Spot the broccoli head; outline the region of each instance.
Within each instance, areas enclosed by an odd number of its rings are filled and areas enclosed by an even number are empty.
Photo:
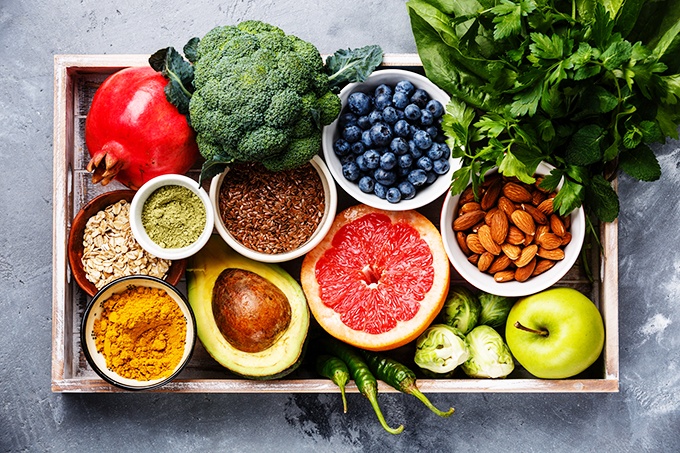
[[[232,162],[261,162],[269,169],[275,171],[296,168],[308,162],[320,149],[322,127],[331,123],[340,114],[341,104],[339,97],[330,89],[329,78],[325,71],[322,57],[314,45],[292,35],[286,35],[280,28],[258,21],[245,21],[236,25],[215,27],[198,42],[194,64],[194,91],[189,104],[189,116],[192,127],[196,130],[199,149],[207,161],[227,163]]]

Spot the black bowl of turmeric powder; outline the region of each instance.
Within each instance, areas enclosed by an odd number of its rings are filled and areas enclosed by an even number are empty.
[[[81,329],[81,343],[86,359],[94,371],[108,383],[126,390],[148,390],[165,385],[178,376],[191,357],[196,339],[196,324],[193,312],[185,296],[174,286],[156,277],[136,275],[119,278],[104,286],[93,298],[84,312]]]

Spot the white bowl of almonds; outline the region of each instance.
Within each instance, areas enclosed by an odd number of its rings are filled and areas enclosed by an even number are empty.
[[[332,225],[337,209],[337,191],[333,178],[323,160],[317,155],[310,162],[302,167],[287,171],[271,172],[258,163],[234,164],[211,180],[210,197],[215,213],[215,228],[224,241],[239,254],[260,262],[277,263],[293,260],[305,254],[321,242]]]
[[[558,282],[572,267],[578,258],[585,236],[585,214],[582,206],[564,217],[553,211],[552,200],[558,191],[549,193],[538,187],[539,177],[550,173],[551,167],[542,162],[535,173],[537,183],[528,184],[501,175],[494,171],[487,174],[476,200],[470,186],[459,195],[447,195],[443,204],[440,221],[443,241],[448,257],[456,271],[471,284],[479,289],[496,295],[510,297],[521,297],[541,291]]]
[[[131,190],[117,190],[104,193],[94,198],[83,207],[72,221],[68,243],[68,258],[72,275],[77,284],[92,297],[105,285],[118,278],[131,275],[148,275],[163,279],[173,285],[177,284],[183,275],[187,263],[183,260],[170,261],[158,258],[143,250],[132,235],[129,219],[129,210],[135,191]]]

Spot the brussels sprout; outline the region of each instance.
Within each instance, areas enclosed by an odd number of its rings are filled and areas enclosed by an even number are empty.
[[[504,378],[514,370],[514,362],[510,350],[499,333],[491,327],[485,325],[481,325],[476,327],[467,334],[465,342],[471,355],[461,368],[468,376],[478,378]]]
[[[469,357],[469,353],[462,333],[456,329],[444,324],[433,324],[420,335],[416,342],[416,350],[414,358],[414,362],[421,368],[440,374],[451,372],[458,366],[466,361]]]
[[[505,326],[508,315],[515,302],[515,299],[501,296],[493,295],[482,291],[478,296],[479,301],[481,305],[481,311],[478,323],[481,325],[487,325],[495,329],[501,328]]]
[[[451,287],[448,294],[447,299],[440,313],[443,323],[455,328],[459,330],[462,334],[466,334],[476,326],[478,321],[481,310],[481,305],[477,297],[472,291],[465,287],[456,285]]]

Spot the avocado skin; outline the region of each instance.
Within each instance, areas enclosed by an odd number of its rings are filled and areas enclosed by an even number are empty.
[[[305,296],[298,282],[278,265],[258,262],[245,257],[235,252],[217,235],[213,235],[203,249],[188,260],[186,274],[188,299],[196,318],[198,336],[206,351],[219,363],[234,374],[247,379],[262,380],[278,379],[289,374],[300,366],[306,350],[306,341],[310,323],[310,313]],[[215,283],[222,271],[229,268],[242,269],[256,273],[278,287],[287,296],[291,309],[291,320],[287,329],[270,348],[259,352],[247,352],[236,349],[224,338],[214,318],[212,307],[212,296]]]

